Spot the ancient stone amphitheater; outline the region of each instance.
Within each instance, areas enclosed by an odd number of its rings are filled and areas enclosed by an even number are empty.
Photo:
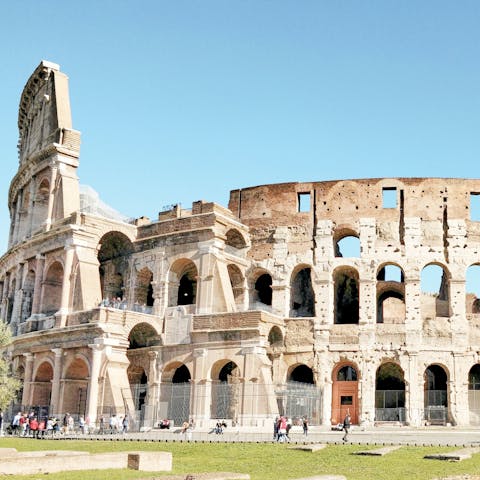
[[[166,417],[178,424],[189,418],[206,427],[218,419],[244,426],[270,426],[277,415],[284,414],[296,420],[306,416],[312,424],[336,424],[348,409],[354,423],[394,422],[415,425],[442,423],[468,425],[480,422],[480,304],[474,291],[480,283],[480,223],[475,206],[480,198],[480,179],[388,178],[263,185],[231,191],[228,208],[203,201],[194,202],[190,210],[175,206],[155,218],[126,219],[102,202],[93,190],[78,184],[80,133],[72,128],[67,78],[56,64],[43,61],[24,87],[19,106],[19,166],[10,186],[8,201],[11,219],[8,251],[0,259],[1,316],[15,333],[9,352],[13,373],[22,379],[23,388],[14,408],[35,409],[41,414],[86,416],[94,423],[101,415],[129,415],[134,427],[153,427]]]

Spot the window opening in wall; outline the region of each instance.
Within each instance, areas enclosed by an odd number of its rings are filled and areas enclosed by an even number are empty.
[[[256,296],[256,300],[266,305],[272,305],[272,277],[268,274],[263,274],[256,280],[255,284]]]
[[[473,221],[480,221],[480,192],[474,192],[470,193],[470,219]]]
[[[386,187],[382,189],[382,207],[385,208],[397,208],[397,189],[394,187]]]
[[[421,301],[422,315],[424,319],[435,317],[448,317],[450,312],[449,301],[449,283],[446,271],[440,265],[430,264],[423,268],[421,275],[421,288],[422,296]]]
[[[359,238],[352,235],[346,236],[337,241],[335,251],[335,257],[354,258],[360,258],[360,242]]]
[[[402,270],[396,265],[388,264],[382,268],[377,276],[377,280],[386,281],[391,282],[391,281],[403,283],[404,279]]]
[[[358,324],[359,320],[359,303],[358,280],[358,276],[356,272],[355,272],[348,269],[335,272],[334,280],[335,286],[335,324]]]
[[[310,212],[311,206],[310,201],[311,197],[310,193],[298,193],[298,212],[302,213],[303,212]]]
[[[297,273],[292,283],[291,290],[291,317],[311,317],[315,315],[314,302],[315,304],[314,293],[311,278],[311,268],[304,268]]]
[[[472,265],[467,269],[466,276],[466,314],[480,314],[480,265]]]

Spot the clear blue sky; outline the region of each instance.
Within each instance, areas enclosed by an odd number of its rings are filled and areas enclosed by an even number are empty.
[[[266,183],[369,177],[424,176],[455,177],[479,177],[480,142],[480,1],[353,1],[170,0],[20,1],[1,2],[0,151],[2,170],[0,185],[0,250],[5,252],[10,218],[6,207],[9,183],[17,168],[17,111],[24,83],[42,59],[58,63],[70,79],[73,126],[82,132],[80,183],[92,186],[108,204],[127,215],[155,217],[165,204],[180,203],[186,208],[199,198],[227,205],[229,190]]]

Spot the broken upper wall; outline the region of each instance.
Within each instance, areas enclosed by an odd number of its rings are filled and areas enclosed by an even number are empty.
[[[57,64],[46,61],[42,61],[29,79],[23,90],[20,102],[18,122],[19,134],[19,144],[18,142],[20,164],[24,164],[32,154],[40,152],[53,143],[65,144],[66,139],[62,138],[66,128],[70,148],[79,152],[79,132],[74,132],[78,135],[73,135],[69,132],[72,128],[72,124],[68,86],[68,78],[64,73],[60,72],[60,68]]]
[[[249,226],[286,225],[304,223],[312,224],[314,220],[330,220],[337,224],[364,218],[375,218],[380,221],[397,221],[401,212],[406,217],[418,217],[426,221],[443,220],[445,207],[449,218],[470,221],[470,194],[480,193],[480,180],[465,179],[415,178],[386,178],[300,183],[289,183],[257,186],[244,189],[232,190],[228,208]],[[395,205],[384,206],[384,195],[386,191],[392,192],[395,199]],[[301,202],[307,203],[310,199],[310,208],[300,212]]]
[[[279,226],[288,227],[288,242],[289,252],[306,251],[313,246],[316,225],[322,221],[331,221],[333,228],[356,235],[360,234],[360,219],[374,219],[377,229],[377,236],[389,243],[403,242],[404,218],[415,218],[421,220],[424,239],[423,243],[442,243],[446,231],[453,228],[461,230],[450,233],[457,236],[461,231],[467,234],[472,242],[480,242],[480,223],[471,218],[471,200],[480,190],[480,180],[466,179],[418,178],[369,179],[264,185],[231,191],[229,208],[242,222],[250,227],[253,242],[261,247],[255,258],[260,259],[273,255],[274,236],[278,231]]]
[[[50,62],[42,61],[28,80],[21,97],[19,108],[18,126],[19,130],[19,168],[10,185],[8,201],[11,221],[9,247],[29,238],[40,232],[49,230],[53,224],[66,218],[80,209],[80,203],[77,170],[79,163],[80,141],[80,132],[72,129],[67,76],[59,70],[59,66]]]

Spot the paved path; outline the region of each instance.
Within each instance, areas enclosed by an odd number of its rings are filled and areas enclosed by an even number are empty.
[[[382,427],[363,429],[354,427],[349,434],[349,444],[405,445],[428,446],[432,445],[439,446],[480,446],[480,428],[474,428],[462,429],[454,427],[427,427],[421,428],[399,427]],[[80,435],[72,437],[61,436],[57,438],[83,438],[118,441],[125,440],[166,441],[218,442],[254,442],[269,443],[273,442],[273,434],[268,432],[244,428],[229,428],[223,434],[219,435],[206,431],[194,430],[186,435],[172,431],[154,430],[147,432],[110,435]],[[313,427],[306,438],[301,431],[294,431],[290,433],[291,443],[310,443],[342,444],[343,432],[328,430],[324,427]]]

